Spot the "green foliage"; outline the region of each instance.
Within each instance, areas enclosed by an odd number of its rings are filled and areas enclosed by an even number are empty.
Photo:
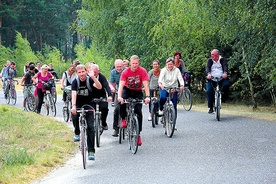
[[[16,48],[15,48],[14,52],[18,73],[18,75],[23,75],[23,70],[20,70],[20,68],[24,68],[23,67],[27,61],[31,61],[35,62],[39,60],[38,59],[32,50],[29,43],[27,39],[22,38],[22,37],[21,33],[17,32],[15,44]]]
[[[14,55],[13,51],[9,48],[7,48],[2,45],[0,45],[0,56],[1,54],[0,63],[0,68],[2,68],[2,66],[7,62],[5,61],[9,60],[13,61],[14,59]]]
[[[24,148],[11,148],[5,153],[6,152],[1,153],[4,154],[0,157],[2,157],[2,162],[3,166],[7,166],[22,165],[29,165],[33,164],[35,160],[34,156],[29,154]]]
[[[94,62],[99,66],[101,73],[105,75],[108,78],[112,67],[114,62],[112,60],[108,59],[107,60],[104,56],[100,55],[96,48],[95,44],[91,44],[89,49],[84,46],[84,44],[79,44],[75,46],[75,52],[77,56],[77,59],[83,64],[84,64],[88,62]]]

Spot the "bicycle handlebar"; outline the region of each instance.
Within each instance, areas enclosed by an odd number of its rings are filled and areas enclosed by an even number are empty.
[[[128,99],[124,99],[124,103],[142,103],[145,102],[141,99],[135,98],[137,99],[129,98]]]
[[[94,112],[95,110],[93,107],[87,104],[83,105],[81,108],[77,108],[76,111],[78,113],[90,112]],[[84,107],[88,107],[90,109],[85,109]]]
[[[102,98],[95,98],[91,101],[94,102],[97,104],[101,102],[106,102],[107,100],[108,99],[104,98],[100,97]]]

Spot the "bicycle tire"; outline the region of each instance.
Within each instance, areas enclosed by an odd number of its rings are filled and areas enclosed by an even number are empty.
[[[176,118],[174,106],[171,103],[168,107],[167,112],[166,110],[165,115],[166,117],[164,118],[166,123],[166,133],[169,138],[171,138],[173,136],[175,128]]]
[[[56,105],[57,97],[56,88],[54,87],[52,87],[51,92],[53,99],[53,100]]]
[[[216,116],[216,118],[219,122],[220,120],[220,110],[221,106],[220,102],[221,104],[220,99],[220,93],[218,92],[216,92],[216,99],[215,97],[216,101],[215,106],[216,110],[215,108]]]
[[[101,118],[100,120],[100,114],[96,114],[95,124],[96,138],[96,143],[97,147],[100,147],[100,141],[101,131],[100,133],[101,129],[100,127],[101,125],[101,121],[100,123]]]
[[[26,108],[29,112],[30,111],[34,112],[36,109],[36,102],[35,98],[33,94],[28,94],[27,98],[26,99]]]
[[[156,115],[154,111],[155,110],[154,107],[154,103],[152,100],[151,105],[151,114],[152,120],[151,118],[152,126],[154,129],[155,127],[155,120],[156,122],[155,118],[156,120]]]
[[[10,94],[10,90],[9,89],[6,95],[6,99],[5,97],[6,104],[10,104],[10,96],[11,98]]]
[[[82,124],[81,126],[81,131],[80,133],[81,137],[80,144],[81,148],[82,160],[83,164],[83,168],[86,169],[87,157],[86,159],[87,155],[87,151],[86,153],[87,148],[87,144],[86,140],[87,142],[86,133],[86,129]],[[81,118],[81,122],[84,124],[86,123],[84,122],[82,122],[82,121],[86,121],[82,119]]]
[[[133,115],[135,116],[131,119],[130,128],[130,147],[133,154],[137,154],[136,153],[138,149],[138,142],[139,130],[139,126],[138,119],[136,115]]]
[[[53,100],[52,96],[49,95],[48,97],[49,103],[49,111],[51,112],[51,116],[55,117],[56,115],[56,106],[54,102],[54,98]]]
[[[183,107],[186,111],[190,111],[192,107],[192,95],[191,91],[187,88],[186,88],[181,92],[182,94],[181,98],[181,102],[183,106]]]
[[[11,94],[10,97],[11,95],[10,101],[11,99],[11,104],[14,105],[16,104],[17,98],[17,94],[15,89],[13,88],[10,89]]]
[[[69,101],[67,101],[66,100],[65,105],[63,108],[63,118],[65,122],[68,122],[69,120],[69,112],[70,114],[69,109]]]
[[[41,107],[41,114],[48,116],[49,114],[49,103],[46,96],[44,98],[44,102]]]

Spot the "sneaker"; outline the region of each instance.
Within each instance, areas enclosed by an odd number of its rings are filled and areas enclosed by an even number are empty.
[[[214,112],[213,108],[210,108],[208,112],[210,114]]]
[[[126,120],[124,119],[122,119],[121,122],[121,126],[122,128],[126,128],[127,126]]]
[[[152,121],[152,117],[150,115],[148,118],[148,121]]]
[[[81,141],[80,140],[80,139],[79,135],[74,135],[74,139],[73,137],[74,141],[75,142]]]
[[[158,113],[161,117],[163,114],[163,110],[159,110],[159,113]]]
[[[102,126],[103,130],[108,130],[108,125],[104,126]]]
[[[138,146],[141,146],[142,144],[141,136],[139,134],[137,142]]]
[[[95,156],[94,152],[89,152],[88,155],[88,160],[95,160]]]
[[[114,137],[118,137],[119,131],[118,130],[114,130],[112,136]]]

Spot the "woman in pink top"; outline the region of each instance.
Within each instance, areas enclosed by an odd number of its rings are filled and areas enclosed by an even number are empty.
[[[46,82],[50,81],[48,80],[54,77],[53,76],[49,71],[48,73],[48,67],[47,65],[43,65],[41,68],[41,72],[36,73],[32,79],[35,82],[33,83],[37,83],[36,92],[37,92],[38,100],[37,109],[37,113],[40,114],[41,108],[43,102],[43,98],[46,91],[46,90],[43,89],[42,85],[42,81]]]

